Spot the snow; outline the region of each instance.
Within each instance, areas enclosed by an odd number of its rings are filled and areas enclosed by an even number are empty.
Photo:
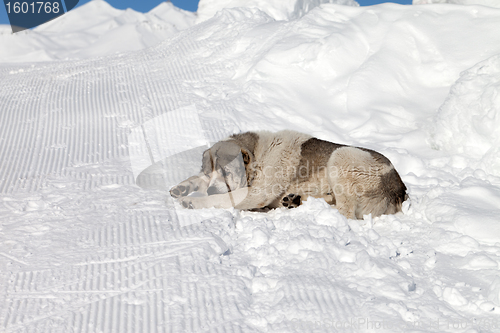
[[[117,10],[102,1],[95,0],[35,29],[12,35],[6,25],[0,29],[0,332],[15,332],[498,332],[500,316],[500,151],[500,9],[483,5],[431,4],[413,7],[388,4],[366,7],[316,1],[252,1],[247,2],[202,0],[197,16],[164,3],[147,14]],[[168,196],[168,188],[198,171],[205,146],[237,131],[295,129],[323,139],[375,149],[390,158],[409,190],[410,200],[404,204],[403,213],[351,221],[321,200],[310,198],[294,210],[279,209],[264,213],[212,209],[184,210]]]
[[[449,3],[447,4],[469,5],[480,5],[493,7],[500,8],[500,3],[496,0],[413,0],[414,5],[430,4]]]
[[[13,62],[33,62],[72,59],[80,59],[136,50],[155,45],[161,41],[193,25],[196,18],[195,14],[174,7],[172,3],[166,1],[145,14],[137,12],[131,9],[123,10],[115,9],[103,0],[93,0],[75,10],[69,12],[60,18],[49,22],[33,29],[13,35],[10,26],[0,26],[0,63]]]
[[[201,22],[211,18],[218,12],[226,8],[240,8],[238,7],[255,8],[261,10],[276,20],[288,20],[300,17],[318,5],[326,3],[332,3],[341,5],[356,6],[360,5],[354,0],[286,0],[278,1],[256,0],[204,0],[199,2],[198,13],[197,11],[198,17],[197,22]]]
[[[498,130],[500,126],[500,97],[497,93],[500,89],[500,55],[496,55],[481,62],[464,72],[452,87],[449,96],[438,111],[434,119],[436,125],[433,130],[433,141],[436,146],[445,148],[449,151],[462,153],[476,162],[475,168],[485,170],[489,174],[500,176],[500,164],[499,158],[500,134]]]

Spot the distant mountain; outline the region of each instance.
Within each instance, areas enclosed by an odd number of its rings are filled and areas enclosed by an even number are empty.
[[[193,25],[197,14],[176,8],[171,2],[165,2],[153,9],[148,13],[141,13],[131,9],[123,10],[116,9],[103,0],[94,0],[69,12],[59,18],[42,25],[32,30],[27,30],[13,35],[9,26],[5,25],[0,26],[0,63],[19,62],[34,62],[71,59],[79,59],[137,50],[152,46]]]

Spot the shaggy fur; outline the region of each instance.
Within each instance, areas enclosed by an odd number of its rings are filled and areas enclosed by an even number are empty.
[[[216,144],[203,153],[201,173],[186,180],[171,189],[170,194],[179,200],[184,207],[197,209],[210,207],[223,208],[233,207],[245,210],[254,210],[284,207],[293,208],[301,204],[301,199],[310,196],[324,199],[347,217],[361,219],[365,215],[379,216],[383,214],[391,214],[401,211],[402,204],[407,198],[406,187],[391,163],[386,157],[372,150],[342,145],[314,138],[308,135],[292,131],[282,131],[277,133],[263,132],[248,132],[234,135]],[[199,192],[204,196],[188,196],[193,192]]]

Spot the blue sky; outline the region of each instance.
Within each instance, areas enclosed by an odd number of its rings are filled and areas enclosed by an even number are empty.
[[[164,1],[158,0],[108,0],[106,1],[114,7],[121,9],[132,8],[137,11],[146,12],[150,10],[158,5]],[[170,0],[174,5],[180,8],[191,11],[196,11],[198,4],[199,0]],[[393,2],[403,4],[411,4],[412,0],[395,0],[391,1],[377,0],[357,0],[360,5],[372,5],[381,3],[386,2]],[[0,5],[0,24],[9,24],[9,23],[5,6]],[[77,7],[90,1],[91,0],[80,0]],[[22,0],[6,0],[14,2],[17,1],[22,2]]]

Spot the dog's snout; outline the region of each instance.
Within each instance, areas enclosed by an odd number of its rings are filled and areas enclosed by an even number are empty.
[[[218,193],[217,188],[214,186],[210,186],[209,188],[208,186],[207,193],[209,195],[213,195]]]

